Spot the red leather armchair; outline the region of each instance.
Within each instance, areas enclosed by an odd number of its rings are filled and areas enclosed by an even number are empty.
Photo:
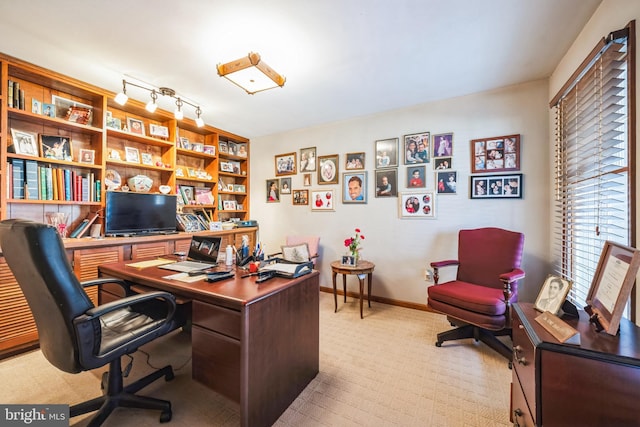
[[[458,259],[429,263],[434,271],[434,285],[428,288],[428,306],[438,312],[445,314],[456,328],[438,334],[436,346],[440,347],[444,341],[471,338],[483,342],[509,360],[511,360],[512,349],[496,337],[503,335],[511,335],[509,306],[517,300],[519,280],[525,277],[524,271],[520,269],[524,243],[524,234],[490,227],[468,230],[460,230],[458,238]],[[439,269],[450,266],[457,266],[456,279],[439,285]]]

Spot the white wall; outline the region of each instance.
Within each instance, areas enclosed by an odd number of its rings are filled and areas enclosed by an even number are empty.
[[[636,0],[604,0],[582,31],[569,50],[562,59],[549,80],[549,100],[551,100],[591,51],[598,41],[613,31],[623,28],[631,21],[640,17],[640,2]],[[640,82],[638,59],[639,46],[638,27],[636,27],[636,82]],[[636,319],[640,321],[640,292],[636,292]],[[636,247],[639,243],[640,239],[637,234],[637,230],[640,230],[640,215],[636,219]],[[640,136],[640,120],[636,120],[636,134]],[[551,124],[549,128],[550,133],[549,142],[553,141],[553,128]],[[640,94],[636,91],[636,106],[640,106]],[[636,186],[640,189],[640,178],[636,173]],[[640,162],[640,152],[636,151],[637,155],[636,162]],[[549,123],[553,124],[553,117],[549,116]],[[636,26],[640,23],[636,21]]]
[[[457,250],[457,231],[462,228],[497,226],[526,233],[523,266],[527,273],[520,299],[533,300],[549,270],[547,256],[549,244],[548,193],[550,173],[548,131],[548,86],[545,80],[350,120],[253,139],[251,146],[251,217],[259,221],[261,241],[267,246],[267,253],[277,252],[287,234],[316,234],[321,236],[320,286],[331,286],[330,262],[345,254],[343,242],[357,226],[365,236],[362,256],[376,264],[372,295],[418,304],[426,304],[426,287],[424,269],[429,261],[455,258]],[[437,200],[437,218],[430,220],[410,220],[398,218],[397,198],[375,198],[372,182],[374,178],[374,141],[424,131],[435,133],[454,132],[453,170],[458,171],[458,191],[456,195],[438,195]],[[318,155],[339,154],[341,181],[346,153],[364,151],[369,182],[367,205],[336,203],[335,212],[311,212],[310,207],[292,206],[291,195],[281,195],[281,203],[266,203],[266,180],[275,178],[274,155],[292,152],[316,146]],[[524,199],[470,200],[468,194],[470,163],[470,139],[521,133],[521,170],[524,175]],[[317,185],[315,174],[310,189],[334,188],[337,200],[342,201],[341,185]],[[399,191],[406,191],[406,166],[400,164],[398,173]],[[435,187],[431,162],[427,167],[427,189]],[[292,189],[302,188],[302,174],[292,175]],[[357,291],[357,281],[353,277],[347,283],[349,291]],[[347,97],[335,102],[349,102]]]

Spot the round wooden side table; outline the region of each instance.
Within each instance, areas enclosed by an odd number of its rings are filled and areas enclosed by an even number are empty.
[[[368,288],[367,297],[369,309],[371,307],[370,300],[372,285],[372,275],[375,265],[371,262],[362,260],[355,266],[344,265],[339,261],[335,261],[331,263],[332,273],[333,289],[335,309],[334,312],[337,312],[337,301],[336,278],[338,274],[343,274],[343,284],[344,302],[346,302],[346,275],[357,275],[359,282],[360,315],[361,319],[363,318],[363,302],[364,280],[366,275],[368,279]]]

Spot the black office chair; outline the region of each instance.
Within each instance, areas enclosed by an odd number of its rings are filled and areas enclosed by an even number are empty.
[[[70,407],[70,417],[98,410],[88,425],[100,426],[116,407],[130,407],[161,410],[160,423],[172,420],[171,402],[137,395],[133,394],[162,376],[168,381],[174,378],[172,367],[166,366],[131,384],[123,386],[121,356],[135,352],[137,348],[183,325],[184,321],[176,310],[175,297],[168,292],[151,292],[143,294],[132,294],[124,281],[106,278],[80,283],[76,277],[66,255],[64,246],[55,228],[47,225],[30,221],[13,219],[0,222],[0,246],[7,263],[24,293],[36,323],[41,351],[50,363],[62,371],[73,373],[94,369],[109,364],[108,378],[103,378],[103,396]],[[105,283],[118,283],[125,289],[127,297],[95,307],[82,288]]]

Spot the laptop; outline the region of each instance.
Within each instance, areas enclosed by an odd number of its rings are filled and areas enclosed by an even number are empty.
[[[222,238],[211,236],[192,236],[192,238],[188,254],[187,260],[158,266],[160,268],[174,271],[187,273],[204,270],[217,266],[217,260]]]

